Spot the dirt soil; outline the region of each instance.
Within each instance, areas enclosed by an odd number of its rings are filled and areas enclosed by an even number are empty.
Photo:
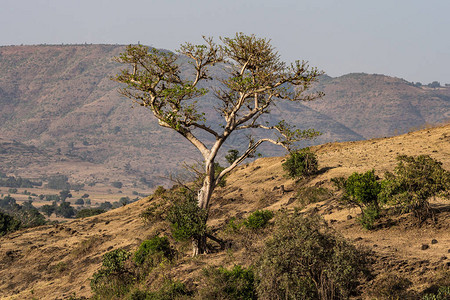
[[[374,274],[398,273],[412,280],[415,290],[423,290],[438,273],[450,266],[450,204],[448,200],[434,199],[431,204],[439,210],[437,224],[426,223],[419,227],[414,225],[411,216],[385,215],[373,231],[363,230],[356,221],[358,209],[344,207],[338,202],[331,178],[374,169],[377,175],[382,176],[385,171],[392,171],[396,164],[396,156],[400,154],[413,155],[428,154],[442,162],[445,169],[450,169],[450,124],[390,138],[383,138],[357,142],[331,143],[312,148],[318,155],[321,172],[304,185],[327,188],[332,194],[329,199],[309,205],[304,209],[319,212],[341,234],[349,240],[370,250],[376,259]],[[92,274],[100,267],[102,255],[113,249],[122,248],[134,251],[139,244],[157,230],[155,224],[145,225],[138,215],[152,203],[147,198],[97,216],[75,220],[56,225],[48,225],[19,231],[0,238],[0,299],[64,299],[72,295],[89,297],[91,293],[89,284]],[[283,157],[262,158],[250,164],[239,167],[227,177],[226,186],[215,191],[209,224],[213,228],[218,228],[232,217],[242,217],[257,209],[292,209],[299,206],[296,196],[299,183],[285,177],[282,168]],[[250,254],[243,251],[231,254],[227,250],[190,259],[188,247],[174,267],[174,276],[186,281],[192,280],[206,265],[218,265],[231,266],[238,263],[248,266]]]

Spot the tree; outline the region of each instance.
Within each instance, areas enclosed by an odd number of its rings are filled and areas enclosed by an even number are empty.
[[[309,101],[322,96],[322,92],[303,94],[322,73],[315,68],[310,68],[304,60],[288,65],[282,61],[268,39],[237,33],[233,38],[221,38],[221,45],[214,43],[213,39],[204,37],[205,43],[199,46],[189,43],[182,44],[178,52],[180,57],[187,59],[191,65],[192,77],[182,76],[177,54],[140,45],[131,45],[115,60],[128,66],[113,79],[127,86],[120,90],[121,94],[151,111],[158,121],[160,126],[172,129],[193,144],[203,156],[205,177],[197,199],[199,207],[208,211],[212,193],[223,177],[255,152],[258,146],[265,142],[269,142],[291,150],[294,142],[315,137],[320,133],[313,130],[298,130],[281,120],[278,124],[269,124],[260,120],[261,116],[269,113],[271,108],[280,101]],[[277,138],[249,138],[248,148],[229,166],[215,175],[215,162],[219,150],[234,132],[257,129],[277,134]],[[209,117],[209,123],[205,112],[200,110],[199,102],[208,98],[214,98],[217,102],[216,111],[224,123],[219,127]],[[193,256],[206,251],[206,235],[193,240]],[[226,73],[227,77],[212,78],[210,70],[213,65],[218,65],[219,71],[214,73]],[[205,87],[209,79],[216,79],[219,84],[210,91]],[[212,138],[208,140],[201,140],[201,131]],[[212,140],[212,146],[207,146]]]
[[[72,198],[72,195],[69,190],[63,190],[59,192],[60,195],[60,199],[64,202],[67,198]]]

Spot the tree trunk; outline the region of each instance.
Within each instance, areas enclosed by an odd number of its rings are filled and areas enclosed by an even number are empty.
[[[212,193],[214,189],[214,161],[206,161],[206,173],[204,178],[203,185],[198,194],[198,206],[205,210],[209,210],[209,203]],[[204,253],[207,251],[206,244],[206,234],[201,236],[192,238],[192,245],[193,251],[192,256],[196,256]],[[205,222],[208,221],[206,217]]]

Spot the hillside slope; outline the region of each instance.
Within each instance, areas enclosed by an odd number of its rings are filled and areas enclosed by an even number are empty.
[[[60,299],[75,294],[79,296],[90,296],[89,278],[100,266],[102,255],[111,250],[120,248],[135,250],[142,240],[161,230],[160,224],[145,225],[139,217],[140,213],[152,203],[147,198],[103,214],[58,225],[50,225],[19,231],[0,238],[0,298],[5,299]],[[433,205],[445,207],[439,215],[438,225],[417,227],[400,224],[380,228],[373,231],[364,231],[355,221],[358,210],[339,207],[335,195],[326,200],[305,208],[317,211],[345,237],[372,250],[377,261],[375,265],[377,275],[395,270],[411,279],[416,289],[423,289],[442,267],[449,265],[448,252],[450,248],[450,224],[449,203],[437,199]],[[308,186],[324,187],[333,190],[330,179],[337,176],[348,176],[355,171],[363,172],[372,169],[380,175],[387,170],[392,170],[396,164],[395,157],[399,154],[415,155],[428,154],[443,163],[444,168],[450,169],[450,124],[399,136],[354,142],[324,144],[313,148],[318,155],[321,173],[307,182]],[[261,158],[250,164],[239,167],[228,177],[226,186],[217,190],[213,197],[209,225],[213,228],[222,227],[231,217],[244,216],[257,209],[277,210],[281,208],[292,209],[298,205],[295,199],[295,182],[285,177],[281,165],[284,157]],[[251,255],[242,250],[232,254],[226,251],[204,255],[194,259],[190,258],[188,248],[181,246],[182,256],[167,275],[183,280],[194,280],[204,266],[215,265],[232,266],[236,264],[248,265]],[[425,251],[420,249],[422,244],[429,244],[430,248]],[[431,244],[431,239],[436,239],[439,243]],[[281,192],[281,185],[285,187],[286,193]]]

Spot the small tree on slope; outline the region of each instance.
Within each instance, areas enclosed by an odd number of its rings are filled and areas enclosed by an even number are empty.
[[[261,116],[268,113],[270,108],[280,101],[308,101],[323,96],[319,93],[303,94],[322,73],[315,68],[310,69],[306,62],[297,61],[289,66],[281,61],[278,54],[271,45],[269,40],[239,33],[231,38],[221,38],[221,45],[215,44],[212,38],[204,38],[206,44],[196,45],[189,43],[182,44],[178,51],[179,55],[188,58],[193,67],[193,78],[182,78],[176,54],[149,48],[141,45],[130,46],[115,60],[129,66],[114,78],[118,81],[127,85],[120,92],[137,103],[149,109],[157,119],[160,126],[173,129],[195,146],[203,156],[205,167],[205,175],[202,187],[198,193],[198,206],[208,211],[212,193],[222,178],[247,158],[254,153],[257,147],[264,142],[280,145],[289,151],[295,142],[317,136],[319,133],[313,130],[297,130],[282,121],[274,125],[258,122]],[[215,161],[219,150],[232,133],[253,128],[265,129],[276,133],[278,138],[263,138],[256,140],[250,137],[247,149],[233,163],[218,174],[214,172]],[[204,99],[199,97],[206,95],[209,91],[198,84],[212,79],[207,69],[217,64],[228,74],[227,78],[216,78],[220,83],[220,87],[213,90],[212,94],[218,102],[217,110],[225,124],[218,131],[205,117],[205,113],[198,111],[198,101]],[[193,240],[193,256],[202,253],[206,250],[206,236]],[[204,131],[215,140],[209,148],[198,136],[199,131]]]

